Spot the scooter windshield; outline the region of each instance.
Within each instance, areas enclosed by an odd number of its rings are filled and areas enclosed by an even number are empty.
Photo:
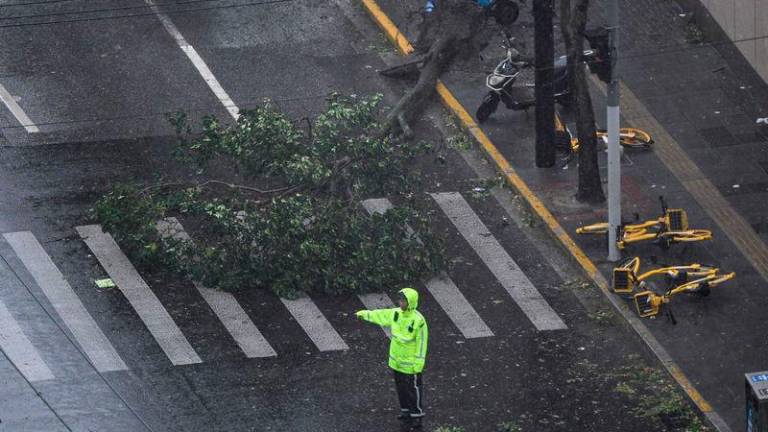
[[[517,66],[515,66],[512,62],[507,60],[508,61],[504,61],[501,65],[500,64],[498,70],[498,74],[510,76],[515,74],[518,70]]]

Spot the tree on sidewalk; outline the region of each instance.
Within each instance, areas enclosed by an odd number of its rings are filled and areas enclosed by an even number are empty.
[[[594,111],[588,85],[586,72],[581,60],[583,49],[584,35],[587,19],[589,0],[575,0],[575,8],[571,4],[571,0],[560,0],[560,13],[562,34],[565,42],[568,59],[568,68],[569,84],[573,92],[574,109],[577,122],[577,134],[580,144],[578,156],[579,166],[577,199],[584,202],[595,203],[604,202],[605,196],[602,187],[597,158],[597,141]]]

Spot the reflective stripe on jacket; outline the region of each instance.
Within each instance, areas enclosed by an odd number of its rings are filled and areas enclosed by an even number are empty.
[[[364,320],[385,327],[391,327],[392,335],[390,345],[388,366],[399,372],[407,374],[415,374],[420,373],[424,370],[428,340],[428,329],[426,321],[422,314],[416,310],[418,303],[418,293],[411,288],[405,288],[399,291],[406,296],[408,307],[405,312],[399,308],[393,308],[361,311],[357,314]]]

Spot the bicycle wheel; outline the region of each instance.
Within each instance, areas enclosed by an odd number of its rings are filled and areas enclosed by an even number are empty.
[[[645,149],[648,148],[653,144],[653,140],[648,133],[639,129],[631,128],[620,128],[620,141],[621,145],[630,148],[641,148]]]
[[[576,231],[577,234],[606,234],[608,231],[608,223],[602,222],[603,223],[598,223],[577,228]]]
[[[645,149],[649,148],[654,142],[650,135],[646,132],[639,129],[631,128],[621,128],[619,139],[622,146],[629,148],[638,148]],[[607,130],[603,129],[598,129],[597,131],[598,137],[607,135]]]
[[[685,231],[670,233],[671,240],[674,242],[692,242],[708,240],[712,239],[712,235],[711,231],[707,230],[689,230]]]

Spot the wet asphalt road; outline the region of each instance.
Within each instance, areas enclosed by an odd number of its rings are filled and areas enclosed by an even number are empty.
[[[268,359],[246,359],[190,282],[157,275],[142,275],[201,358],[199,365],[173,366],[126,299],[115,289],[95,289],[93,281],[107,275],[73,228],[87,223],[87,209],[111,182],[151,179],[152,173],[165,170],[172,133],[164,113],[182,108],[197,118],[208,113],[227,119],[227,111],[194,65],[144,2],[122,1],[65,1],[0,7],[0,82],[41,132],[30,134],[6,106],[0,107],[0,232],[31,231],[63,274],[88,311],[128,366],[126,371],[98,372],[88,363],[68,330],[7,242],[0,240],[0,298],[55,375],[56,379],[27,383],[7,355],[0,357],[0,380],[5,393],[0,399],[0,431],[142,431],[396,431],[394,392],[385,364],[387,343],[380,331],[350,318],[362,306],[356,297],[318,298],[314,301],[351,349],[321,353],[274,296],[245,289],[234,296],[279,355]],[[428,191],[459,191],[566,324],[568,330],[538,332],[435,204],[438,226],[444,232],[456,264],[449,274],[496,336],[466,341],[422,284],[423,310],[431,325],[429,372],[425,380],[431,424],[462,424],[469,430],[493,430],[496,423],[523,415],[541,417],[540,430],[649,430],[610,412],[623,408],[621,400],[599,398],[600,390],[610,391],[613,383],[596,378],[595,369],[606,370],[641,349],[622,327],[594,321],[564,282],[575,276],[572,269],[550,267],[558,253],[543,241],[534,240],[536,228],[500,225],[504,211],[494,199],[468,194],[477,175],[456,152],[449,152],[443,165],[430,156],[421,161]],[[160,4],[162,8],[239,108],[251,106],[268,96],[296,118],[317,111],[329,91],[363,94],[383,91],[389,104],[394,101],[398,90],[374,72],[383,65],[380,55],[387,46],[359,9],[348,4],[296,0],[239,6],[226,0]]]

